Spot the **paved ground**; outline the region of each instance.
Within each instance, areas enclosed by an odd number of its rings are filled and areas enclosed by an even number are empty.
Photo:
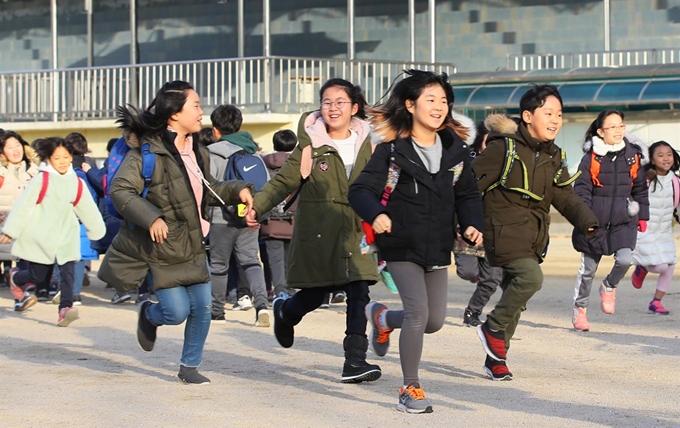
[[[382,360],[369,353],[369,360],[381,364],[384,377],[370,384],[348,385],[340,383],[344,314],[342,305],[312,312],[296,329],[295,347],[288,349],[279,348],[270,329],[253,328],[254,312],[229,312],[226,323],[212,323],[201,370],[213,380],[210,386],[184,386],[176,380],[183,328],[161,327],[155,351],[147,354],[140,351],[135,340],[136,313],[134,304],[115,306],[108,303],[112,292],[97,282],[85,290],[80,319],[68,328],[56,328],[57,307],[41,303],[25,313],[13,313],[8,289],[0,289],[0,382],[4,397],[0,402],[0,427],[50,427],[54,426],[113,427],[227,426],[242,427],[398,427],[491,426],[495,427],[596,426],[627,427],[680,426],[678,367],[680,363],[680,285],[676,280],[664,302],[671,316],[648,315],[646,308],[654,289],[652,280],[641,290],[634,290],[626,278],[619,289],[616,314],[606,315],[599,310],[599,296],[594,292],[590,316],[592,332],[579,334],[571,329],[570,312],[578,255],[572,250],[565,233],[558,227],[551,244],[544,288],[533,298],[514,339],[508,363],[516,378],[510,382],[491,382],[482,372],[484,353],[473,329],[461,327],[462,312],[474,287],[451,274],[447,323],[439,333],[426,336],[421,372],[422,383],[436,410],[430,415],[406,415],[395,410],[401,378],[396,333],[389,354]],[[373,288],[373,297],[396,308],[401,304],[380,283]],[[596,279],[601,280],[611,264],[607,259]]]

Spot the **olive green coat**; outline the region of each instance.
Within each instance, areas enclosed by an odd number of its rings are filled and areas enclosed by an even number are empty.
[[[472,165],[480,191],[484,192],[484,215],[485,219],[484,244],[486,255],[492,266],[503,266],[518,259],[529,258],[542,262],[548,245],[550,218],[549,212],[552,204],[579,232],[589,237],[594,233],[588,232],[589,228],[598,226],[598,221],[593,213],[573,191],[565,159],[561,155],[561,149],[551,141],[542,143],[532,137],[524,125],[517,126],[511,119],[501,115],[490,115],[484,123],[491,132],[487,140],[487,148],[473,160]],[[508,177],[506,187],[498,186],[487,192],[488,187],[499,181],[506,155],[506,137],[516,140],[516,151],[526,168],[526,182],[525,184],[522,165],[519,161],[515,161]],[[522,188],[526,184],[529,190],[543,199],[535,200],[507,188]]]
[[[258,214],[267,213],[300,186],[304,174],[310,173],[302,187],[298,199],[299,203],[290,248],[287,273],[288,286],[292,288],[307,288],[341,286],[353,281],[364,280],[374,283],[378,280],[377,266],[370,256],[361,255],[360,244],[363,234],[359,218],[349,205],[347,197],[349,186],[358,176],[372,155],[372,147],[369,136],[369,125],[365,122],[353,117],[350,127],[357,132],[358,140],[355,162],[348,181],[345,166],[334,144],[327,134],[318,112],[302,115],[298,131],[299,143],[277,175],[271,179],[255,197],[254,208]],[[311,173],[308,169],[311,157]]]
[[[124,219],[120,230],[107,251],[98,274],[99,278],[121,291],[135,288],[140,285],[150,271],[153,278],[154,290],[210,282],[204,239],[199,218],[196,200],[184,165],[174,145],[175,133],[164,132],[161,137],[149,139],[150,151],[156,154],[156,161],[150,187],[146,199],[140,196],[144,187],[144,179],[141,171],[142,159],[137,138],[134,134],[125,135],[127,143],[132,149],[125,157],[110,186],[111,201]],[[249,185],[241,181],[217,182],[210,176],[210,157],[208,151],[199,145],[194,137],[194,151],[203,174],[213,190],[228,204],[240,203],[238,193]],[[149,234],[150,227],[157,218],[163,218],[168,227],[167,239],[161,244],[152,241]],[[207,220],[206,206],[220,204],[205,186],[201,203],[203,218]]]

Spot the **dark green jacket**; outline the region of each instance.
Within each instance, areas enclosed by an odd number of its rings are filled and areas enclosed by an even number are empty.
[[[127,133],[126,142],[132,149],[125,157],[110,186],[111,199],[124,220],[119,233],[114,239],[105,256],[99,272],[99,278],[121,291],[138,287],[150,270],[152,274],[154,290],[210,282],[204,239],[199,219],[197,205],[183,161],[174,145],[175,134],[165,130],[162,136],[146,140],[152,145],[150,151],[156,154],[156,162],[151,184],[146,199],[140,196],[144,186],[141,165],[140,144],[136,135]],[[240,203],[238,193],[249,185],[241,181],[218,182],[210,175],[210,157],[206,149],[198,145],[194,137],[194,152],[202,172],[212,189],[228,204]],[[157,218],[163,218],[168,227],[167,240],[160,244],[152,242],[149,233],[150,226]],[[203,216],[207,220],[207,206],[220,204],[205,186],[201,203]]]
[[[311,173],[301,188],[289,256],[287,275],[288,285],[293,288],[308,288],[334,286],[341,286],[353,281],[366,280],[374,284],[378,279],[376,263],[368,256],[361,255],[359,246],[363,235],[359,218],[351,208],[347,198],[349,186],[358,176],[371,157],[372,149],[368,133],[368,123],[354,118],[351,125],[363,142],[357,155],[348,181],[345,165],[326,132],[321,119],[316,118],[317,111],[310,116],[303,114],[298,130],[299,143],[287,161],[278,172],[255,197],[254,207],[259,216],[268,212],[294,191],[302,181],[301,162],[304,155],[311,156]]]
[[[522,164],[518,161],[514,162],[505,187],[498,186],[484,194],[484,213],[485,221],[484,244],[487,256],[492,266],[502,266],[520,258],[532,258],[542,262],[549,238],[550,206],[554,206],[580,233],[587,234],[587,228],[599,225],[597,219],[592,212],[574,192],[569,182],[569,174],[562,160],[560,148],[551,141],[543,143],[533,139],[524,125],[517,126],[511,119],[501,115],[490,115],[484,123],[490,131],[486,148],[472,163],[479,190],[483,192],[493,184],[499,181],[506,152],[505,138],[513,138],[516,142],[516,151],[526,167],[529,191],[543,198],[540,202],[506,187],[522,188],[524,184]]]

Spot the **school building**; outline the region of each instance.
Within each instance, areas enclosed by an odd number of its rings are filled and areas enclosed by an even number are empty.
[[[222,103],[232,103],[244,109],[244,126],[266,150],[270,145],[271,135],[281,127],[296,130],[299,114],[318,105],[318,89],[328,77],[344,77],[363,87],[370,103],[376,102],[405,67],[447,71],[457,99],[454,108],[479,120],[492,111],[517,112],[518,99],[529,84],[546,81],[559,85],[565,101],[565,125],[557,143],[567,148],[572,164],[580,157],[580,141],[588,123],[606,106],[624,110],[629,129],[647,141],[664,139],[680,147],[680,0],[153,0],[0,0],[0,128],[15,129],[29,140],[49,134],[62,135],[72,131],[82,132],[93,145],[96,156],[104,156],[103,144],[118,133],[115,124],[115,108],[124,103],[146,107],[161,84],[178,78],[193,83],[201,96],[208,126],[211,109]]]

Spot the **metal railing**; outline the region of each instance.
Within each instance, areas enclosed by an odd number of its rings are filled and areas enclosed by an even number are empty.
[[[649,49],[618,51],[601,51],[577,53],[508,55],[506,65],[509,70],[522,71],[549,69],[561,69],[607,67],[618,67],[680,63],[680,48],[664,48],[662,49]]]
[[[281,57],[253,57],[245,58],[125,66],[80,68],[6,73],[0,73],[0,121],[53,121],[110,119],[115,118],[118,105],[130,104],[145,107],[150,103],[158,89],[167,81],[184,80],[192,83],[201,97],[202,106],[207,113],[220,104],[235,104],[248,113],[262,112],[299,113],[318,104],[318,91],[325,81],[333,77],[345,78],[362,87],[367,100],[371,104],[377,102],[385,93],[394,79],[405,69],[415,68],[452,74],[457,71],[453,64],[354,60]]]

